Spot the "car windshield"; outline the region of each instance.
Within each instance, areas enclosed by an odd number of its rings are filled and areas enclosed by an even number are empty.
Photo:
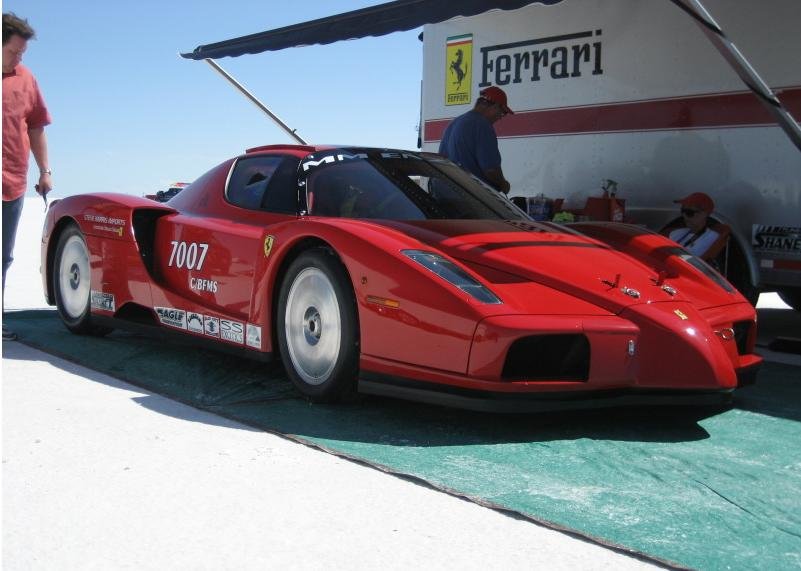
[[[333,217],[390,219],[395,220],[455,219],[479,219],[528,220],[527,216],[504,196],[449,161],[437,155],[425,153],[410,153],[401,151],[339,149],[310,155],[301,162],[301,173],[305,172],[306,200],[307,211],[311,215]]]

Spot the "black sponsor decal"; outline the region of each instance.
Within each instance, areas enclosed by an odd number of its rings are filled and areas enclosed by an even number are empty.
[[[198,333],[204,333],[204,326],[203,315],[193,312],[187,312],[187,326],[188,330]]]
[[[91,304],[91,308],[114,312],[115,310],[115,298],[113,294],[106,293],[92,290],[90,294]]]
[[[220,337],[220,322],[219,318],[214,317],[210,316],[204,316],[204,330],[205,334],[211,336],[216,337]]]
[[[246,344],[249,346],[260,349],[261,347],[261,327],[248,323],[246,331],[247,332],[246,339]]]
[[[245,329],[243,323],[223,319],[219,319],[220,331],[220,335],[222,339],[241,344],[244,344],[244,333]]]
[[[752,246],[757,250],[768,250],[780,252],[793,253],[801,254],[801,227],[789,227],[762,225],[754,224],[752,227]]]
[[[156,307],[155,309],[162,324],[182,329],[186,329],[186,311],[174,308]]]

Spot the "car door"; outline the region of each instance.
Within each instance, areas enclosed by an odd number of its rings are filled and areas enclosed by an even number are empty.
[[[264,256],[263,249],[264,236],[271,217],[266,211],[283,214],[278,218],[285,218],[287,214],[295,215],[297,207],[296,176],[297,158],[278,155],[258,155],[253,157],[241,157],[234,165],[222,200],[214,216],[178,214],[160,219],[157,231],[158,242],[156,268],[162,282],[166,288],[205,307],[247,321],[252,313],[251,303],[255,269]]]

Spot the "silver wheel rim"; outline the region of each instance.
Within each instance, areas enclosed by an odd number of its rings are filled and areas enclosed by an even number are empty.
[[[88,252],[83,240],[77,236],[71,236],[64,245],[59,262],[59,289],[62,308],[69,317],[76,319],[82,316],[89,304],[91,279],[90,274]]]
[[[285,313],[285,333],[289,355],[295,370],[304,381],[311,385],[319,385],[325,382],[334,368],[340,352],[342,334],[341,329],[341,319],[337,297],[332,284],[326,274],[317,268],[310,267],[303,270],[298,274],[292,284],[288,295]]]

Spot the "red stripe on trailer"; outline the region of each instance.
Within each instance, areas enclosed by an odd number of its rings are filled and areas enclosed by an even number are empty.
[[[495,125],[499,138],[507,138],[558,135],[574,135],[615,132],[628,132],[766,126],[777,125],[771,115],[750,91],[746,92],[712,94],[674,98],[516,112]],[[801,116],[801,86],[776,91],[782,103],[798,121]],[[425,142],[439,141],[451,118],[425,121]]]
[[[785,260],[773,260],[773,269],[792,270],[801,270],[801,261]]]

